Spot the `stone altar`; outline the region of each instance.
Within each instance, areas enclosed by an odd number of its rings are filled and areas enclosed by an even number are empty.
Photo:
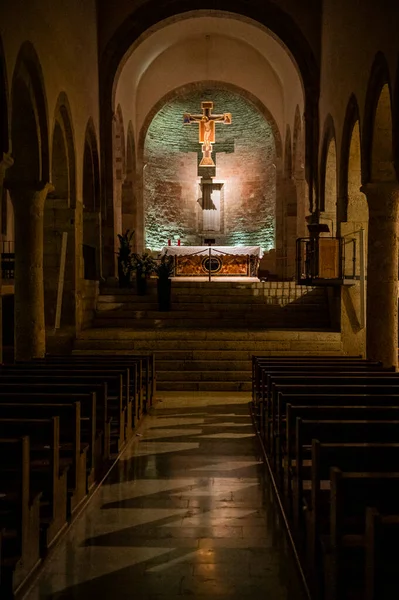
[[[238,247],[228,246],[165,246],[161,252],[162,255],[166,254],[174,256],[175,260],[175,269],[174,276],[195,277],[209,275],[209,266],[212,275],[217,277],[230,276],[256,277],[259,265],[259,262],[263,255],[262,249],[257,246],[242,246]]]

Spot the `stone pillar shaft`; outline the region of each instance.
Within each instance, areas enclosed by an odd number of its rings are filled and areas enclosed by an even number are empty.
[[[367,313],[366,348],[367,358],[382,361],[385,367],[397,367],[398,361],[398,215],[399,185],[392,183],[373,183],[362,186],[361,191],[366,195],[369,207],[368,250],[367,279]]]
[[[15,360],[29,360],[33,358],[39,358],[45,356],[45,327],[44,304],[43,263],[43,227],[44,205],[48,193],[54,189],[50,184],[46,184],[41,190],[34,190],[23,187],[11,187],[11,197],[13,202],[15,218]]]
[[[3,191],[4,181],[7,169],[11,167],[14,163],[14,161],[9,153],[3,153],[2,161],[1,159],[0,164],[0,231],[1,229],[1,204],[3,197]],[[2,338],[3,334],[2,327],[2,292],[0,292],[0,362],[4,361],[3,360],[3,349]],[[0,289],[1,291],[2,279],[2,273],[0,269]]]

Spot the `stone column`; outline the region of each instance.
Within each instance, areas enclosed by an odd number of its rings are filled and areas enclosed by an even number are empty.
[[[25,185],[11,184],[10,191],[14,208],[15,222],[15,360],[29,360],[33,358],[39,358],[45,356],[45,326],[44,303],[43,262],[43,244],[44,206],[47,195],[55,189],[48,183],[38,189],[33,189]]]
[[[382,361],[385,367],[398,366],[398,215],[399,183],[369,183],[360,189],[366,195],[369,208],[367,283],[367,297],[366,348],[367,358]]]

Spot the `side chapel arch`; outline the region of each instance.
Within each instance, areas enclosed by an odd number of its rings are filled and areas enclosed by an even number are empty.
[[[43,219],[44,201],[49,190],[50,172],[48,119],[47,103],[43,75],[38,56],[31,42],[25,42],[19,51],[13,76],[11,99],[11,135],[14,164],[8,171],[6,177],[14,207],[15,219],[15,351],[17,360],[43,356],[45,351],[44,287],[43,282]]]
[[[56,306],[58,290],[58,277],[61,260],[63,232],[67,233],[66,257],[60,323],[61,328],[65,326],[71,326],[75,325],[76,291],[76,238],[75,225],[76,221],[74,209],[76,205],[76,164],[75,147],[71,113],[67,96],[63,91],[58,97],[55,111],[52,137],[51,168],[52,183],[55,190],[49,194],[45,202],[44,217],[44,295],[46,328],[50,330],[54,328],[56,316]]]
[[[84,146],[83,161],[83,245],[84,271],[84,278],[91,280],[99,280],[101,272],[101,214],[100,191],[100,179],[99,158],[96,134],[93,120],[89,119],[86,129]]]
[[[326,235],[335,236],[337,232],[337,194],[338,190],[337,177],[337,158],[336,139],[334,123],[330,114],[327,118],[324,129],[323,142],[321,157],[320,180],[321,187],[320,190],[320,221],[327,224],[330,230],[328,234],[321,234]]]

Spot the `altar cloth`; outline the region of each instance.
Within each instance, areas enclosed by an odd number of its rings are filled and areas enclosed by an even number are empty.
[[[258,246],[167,246],[162,249],[161,254],[166,254],[174,257],[174,276],[178,277],[182,276],[187,277],[201,277],[211,272],[211,276],[224,277],[238,276],[245,277],[256,277],[260,260],[263,255],[262,249]]]
[[[263,250],[258,246],[164,246],[161,251],[162,255],[166,254],[174,256],[188,256],[192,255],[205,256],[205,255],[209,256],[209,249],[211,249],[211,254],[215,256],[220,256],[224,254],[236,256],[257,256],[260,260],[263,255]]]

